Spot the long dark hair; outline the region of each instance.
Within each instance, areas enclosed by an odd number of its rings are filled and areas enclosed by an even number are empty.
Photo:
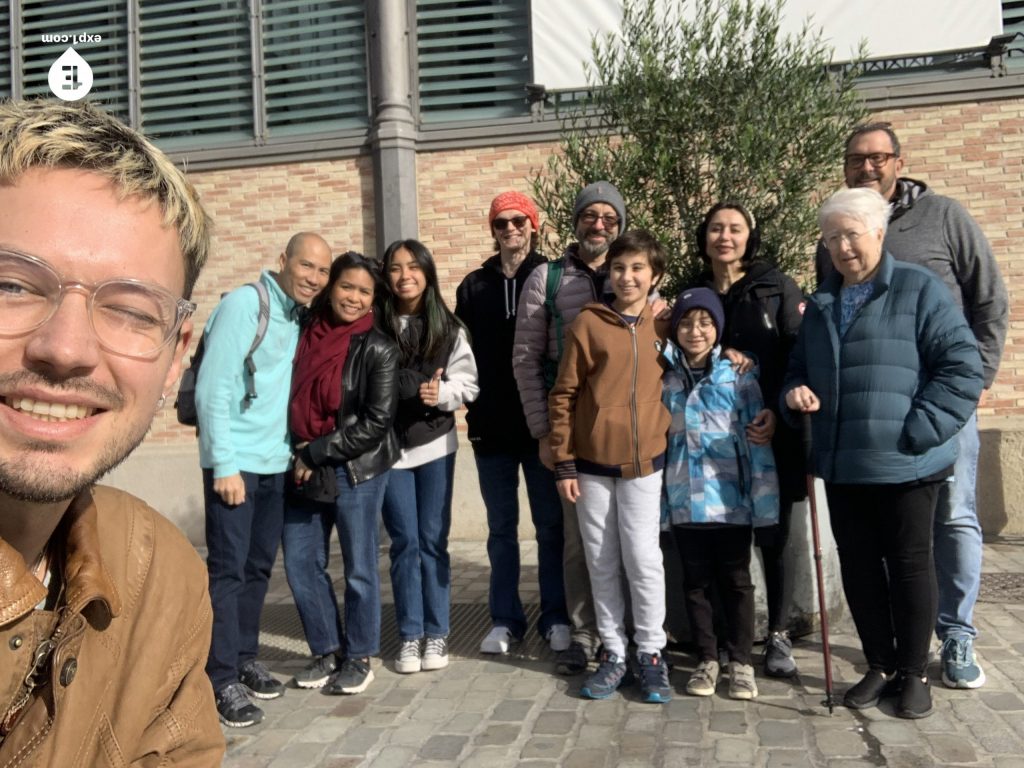
[[[331,265],[327,285],[312,301],[307,317],[307,323],[322,318],[330,320],[332,311],[330,300],[330,294],[335,284],[340,278],[343,272],[350,269],[362,269],[368,273],[373,280],[374,288],[374,301],[381,293],[382,282],[380,265],[377,260],[354,251],[348,251],[335,259]]]
[[[722,201],[711,207],[704,217],[696,232],[696,239],[700,258],[708,265],[711,261],[706,252],[708,227],[711,219],[718,212],[722,210],[736,210],[742,215],[748,226],[749,233],[745,251],[741,257],[741,263],[745,268],[754,259],[761,244],[761,231],[752,214],[746,207],[739,203],[730,201]]]
[[[408,359],[418,355],[427,360],[435,358],[444,348],[453,334],[463,325],[448,308],[440,292],[435,262],[429,250],[419,241],[412,239],[394,241],[385,251],[382,261],[382,271],[385,289],[381,293],[381,327],[398,342],[403,358]],[[401,249],[407,250],[419,266],[426,280],[423,302],[422,315],[424,322],[424,332],[420,339],[420,349],[407,349],[400,331],[398,301],[391,288],[389,273],[394,256]]]

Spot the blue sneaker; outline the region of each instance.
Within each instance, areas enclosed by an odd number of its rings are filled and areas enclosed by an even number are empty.
[[[649,654],[640,652],[638,656],[641,692],[641,697],[644,702],[651,703],[666,703],[672,700],[672,692],[669,683],[668,668],[659,654]]]
[[[601,657],[597,670],[587,678],[580,691],[582,697],[592,699],[605,699],[612,695],[622,684],[631,682],[632,676],[625,661],[619,659],[614,653],[604,652]]]
[[[941,651],[942,681],[948,688],[973,689],[981,687],[985,683],[986,679],[984,672],[976,660],[973,650],[973,637],[962,635],[947,638],[942,644]]]

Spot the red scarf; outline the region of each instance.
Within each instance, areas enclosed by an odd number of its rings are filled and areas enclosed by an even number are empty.
[[[337,415],[342,403],[342,374],[352,338],[371,329],[374,321],[372,311],[354,322],[333,324],[324,318],[319,318],[306,328],[300,340],[294,365],[289,412],[290,429],[295,439],[300,442],[311,441],[334,430]]]

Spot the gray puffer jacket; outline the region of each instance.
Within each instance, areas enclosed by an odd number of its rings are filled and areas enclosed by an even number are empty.
[[[545,303],[549,264],[542,264],[532,271],[523,288],[519,301],[513,353],[513,367],[523,409],[531,435],[536,439],[544,438],[549,432],[547,389],[545,381],[545,360],[558,361],[558,342],[557,325],[549,315]],[[562,317],[562,334],[586,304],[599,300],[603,292],[606,274],[604,270],[596,272],[588,267],[577,255],[577,243],[567,248],[562,257],[565,267],[555,298],[555,305]]]

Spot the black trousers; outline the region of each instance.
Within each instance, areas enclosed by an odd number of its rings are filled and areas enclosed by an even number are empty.
[[[917,676],[925,676],[929,647],[937,613],[937,588],[932,548],[933,522],[940,481],[909,485],[854,485],[825,483],[833,534],[838,548],[844,592],[870,668],[886,672],[898,671]]]
[[[750,572],[752,529],[748,526],[696,526],[674,526],[672,530],[681,557],[684,574],[684,593],[693,639],[697,646],[701,661],[718,660],[718,646],[712,607],[712,591],[716,588],[721,600],[726,636],[726,647],[731,661],[750,665],[754,630],[754,592]]]

